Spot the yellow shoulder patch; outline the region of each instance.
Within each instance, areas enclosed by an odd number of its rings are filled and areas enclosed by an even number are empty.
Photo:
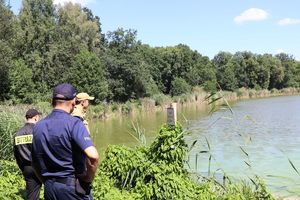
[[[15,145],[27,144],[31,144],[32,142],[33,135],[21,135],[23,136],[19,136],[15,137]]]

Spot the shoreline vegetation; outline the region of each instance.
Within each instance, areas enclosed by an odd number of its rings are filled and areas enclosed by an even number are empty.
[[[258,177],[252,177],[248,180],[233,181],[224,173],[223,178],[225,183],[220,183],[213,177],[193,177],[192,172],[188,172],[184,165],[185,160],[188,153],[188,149],[193,147],[188,147],[183,139],[184,133],[180,124],[175,130],[162,126],[157,137],[149,147],[142,145],[132,148],[115,145],[111,145],[106,149],[104,158],[100,165],[97,177],[94,183],[94,193],[95,199],[163,199],[176,197],[175,199],[263,199],[285,199],[278,196],[274,197],[269,193],[262,180]],[[7,199],[23,199],[25,194],[23,189],[25,184],[12,156],[12,145],[11,143],[14,132],[22,125],[24,111],[34,105],[24,105],[26,104],[15,105],[4,104],[0,106],[1,123],[0,121],[1,147],[0,174],[1,178],[0,183],[0,196],[7,197]],[[186,106],[198,104],[205,106],[210,106],[205,99],[210,95],[200,88],[196,88],[192,94],[187,94],[171,98],[170,96],[162,95],[158,97],[143,99],[136,102],[128,102],[124,104],[110,105],[107,104],[91,106],[89,117],[94,119],[103,120],[108,120],[114,117],[120,117],[124,115],[130,115],[139,112],[159,112],[164,110],[172,102],[177,102],[179,106]],[[296,95],[300,93],[300,88],[287,88],[280,90],[251,90],[242,88],[234,92],[222,91],[216,92],[212,101],[218,104],[223,104],[222,99],[230,102],[239,100],[280,96]],[[40,102],[33,106],[43,111],[44,115],[51,111],[50,104],[46,102]],[[102,118],[105,113],[106,117]]]
[[[209,106],[207,101],[204,100],[212,93],[206,92],[203,88],[195,87],[192,93],[183,94],[179,96],[172,97],[168,95],[160,94],[148,98],[144,98],[137,100],[128,101],[125,103],[102,103],[95,105],[90,105],[89,109],[87,113],[87,118],[91,120],[108,120],[112,118],[120,117],[128,115],[135,115],[136,113],[159,112],[165,111],[168,106],[172,103],[177,103],[177,107],[183,107],[192,105]],[[260,90],[241,88],[234,91],[216,91],[214,97],[217,98],[222,97],[215,102],[218,104],[224,104],[224,98],[229,102],[259,98],[264,98],[280,96],[300,95],[300,88],[295,88],[291,87],[279,90],[275,89],[269,90]],[[11,101],[0,102],[0,111],[4,113],[13,114],[13,118],[20,123],[24,122],[24,113],[30,108],[35,108],[42,112],[45,117],[52,109],[50,101],[48,102],[38,102],[35,104],[18,104],[14,105]]]
[[[135,101],[129,101],[123,104],[101,104],[93,106],[94,105],[90,106],[88,113],[88,118],[98,120],[108,120],[112,118],[119,117],[126,115],[133,115],[137,113],[152,112],[160,112],[165,111],[168,106],[172,103],[177,103],[177,107],[182,107],[196,104],[200,106],[209,106],[207,101],[204,100],[212,93],[207,92],[201,88],[195,87],[192,93],[173,97],[166,95],[161,94],[154,96],[150,98],[145,98]],[[282,96],[296,95],[300,94],[300,88],[286,88],[279,90],[275,89],[269,90],[258,90],[241,88],[233,92],[229,91],[222,91],[216,92],[215,98],[221,97],[219,101],[215,102],[218,104],[224,104],[224,99],[230,102],[241,100]]]

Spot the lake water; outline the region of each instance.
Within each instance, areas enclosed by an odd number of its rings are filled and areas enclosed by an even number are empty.
[[[251,177],[257,175],[263,179],[268,187],[273,193],[288,196],[300,196],[300,177],[292,166],[291,162],[300,173],[300,96],[290,96],[286,97],[278,97],[241,101],[235,103],[232,107],[233,113],[226,109],[221,109],[211,115],[207,115],[210,109],[195,105],[182,108],[178,110],[178,117],[192,133],[186,136],[187,144],[197,141],[189,156],[189,162],[190,170],[199,173],[207,174],[209,161],[208,163],[209,154],[199,152],[208,150],[207,139],[210,145],[210,154],[212,157],[210,171],[219,175],[224,172],[228,175],[237,179]],[[128,116],[117,119],[108,120],[104,122],[91,122],[91,131],[93,134],[95,144],[102,155],[108,144],[123,144],[127,146],[134,146],[139,143],[128,133],[132,124],[137,124],[145,129],[147,144],[153,140],[160,125],[166,121],[166,111],[154,113],[138,114],[133,117]],[[186,118],[189,122],[184,122]]]

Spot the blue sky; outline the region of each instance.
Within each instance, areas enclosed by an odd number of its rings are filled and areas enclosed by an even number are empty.
[[[188,0],[143,0],[70,0],[73,2],[79,3],[91,9],[95,15],[100,17],[103,32],[113,31],[120,27],[127,29],[131,28],[137,30],[139,40],[152,46],[172,46],[181,43],[186,44],[203,55],[209,56],[211,58],[220,51],[227,51],[233,53],[247,50],[252,52],[261,54],[266,53],[276,54],[280,52],[284,52],[295,56],[297,60],[300,60],[300,1],[296,0],[287,0],[283,1],[275,0]],[[14,12],[17,14],[21,7],[21,0],[11,0],[10,3]],[[63,3],[68,0],[54,0],[55,3]]]

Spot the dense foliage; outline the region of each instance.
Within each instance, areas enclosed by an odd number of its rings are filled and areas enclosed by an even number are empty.
[[[94,199],[120,200],[127,199],[137,200],[144,199],[146,200],[151,199],[163,200],[168,199],[196,199],[211,200],[216,199],[220,200],[224,199],[246,200],[250,199],[255,200],[272,200],[273,198],[267,191],[263,183],[258,179],[252,179],[253,183],[242,182],[234,183],[229,180],[225,183],[219,183],[213,178],[192,178],[192,176],[184,167],[185,159],[188,152],[188,147],[184,140],[185,131],[183,131],[181,125],[174,127],[170,127],[165,125],[161,127],[158,135],[152,144],[148,147],[143,146],[141,147],[131,148],[119,146],[110,146],[105,153],[105,157],[100,166],[96,178],[93,183],[93,193]],[[3,178],[0,179],[0,196],[15,199],[20,199],[25,192],[21,190],[24,186],[24,182],[15,164],[10,162],[0,161],[0,174]]]
[[[68,3],[61,6],[54,6],[52,0],[24,0],[20,12],[16,15],[11,11],[6,1],[0,0],[0,101],[11,100],[15,103],[29,103],[48,100],[52,87],[61,82],[71,82],[81,91],[88,91],[97,97],[96,103],[103,101],[109,102],[114,101],[120,102],[162,94],[178,95],[189,92],[192,87],[201,86],[210,91],[215,90],[217,82],[225,90],[234,90],[241,87],[259,89],[279,89],[287,87],[299,87],[300,79],[300,63],[294,59],[292,55],[282,53],[275,56],[269,54],[259,55],[246,51],[233,54],[226,52],[220,52],[212,60],[191,49],[188,45],[181,44],[171,47],[151,47],[146,44],[142,44],[137,38],[137,31],[131,29],[127,30],[120,28],[106,34],[102,33],[99,17],[94,15],[88,8],[83,8],[77,4]]]

